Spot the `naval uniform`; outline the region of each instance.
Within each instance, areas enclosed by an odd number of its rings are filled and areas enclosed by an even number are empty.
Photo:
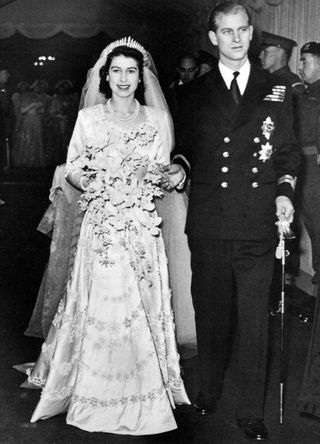
[[[291,87],[291,89],[293,100],[294,126],[295,135],[298,137],[299,118],[298,111],[298,104],[299,98],[305,91],[305,86],[299,76],[291,71],[288,65],[285,65],[271,74],[285,80],[286,80]],[[287,250],[290,252],[289,256],[286,262],[286,270],[296,276],[299,272],[300,258],[299,234],[300,228],[297,222],[298,218],[297,213],[299,209],[297,194],[295,197],[295,220],[293,224],[293,230],[297,237],[296,239],[287,240],[286,245]],[[279,309],[279,299],[281,294],[282,276],[282,266],[280,260],[275,260],[275,267],[273,279],[270,291],[269,307],[272,313],[276,313]]]
[[[177,147],[174,153],[174,161],[181,164],[191,178],[191,184],[186,229],[191,250],[192,278],[192,294],[195,311],[198,349],[201,375],[199,400],[206,402],[220,397],[227,358],[228,342],[234,306],[234,289],[237,289],[236,307],[238,322],[237,344],[238,348],[238,419],[263,417],[263,404],[266,366],[269,288],[272,277],[276,238],[275,215],[275,199],[278,194],[293,198],[293,178],[297,175],[299,160],[299,151],[292,128],[292,102],[288,84],[252,65],[246,87],[239,104],[236,105],[218,66],[185,88],[176,127]]]

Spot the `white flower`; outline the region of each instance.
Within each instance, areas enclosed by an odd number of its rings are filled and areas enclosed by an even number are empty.
[[[91,222],[97,236],[104,239],[107,235],[106,230],[110,225],[119,231],[125,230],[132,225],[133,221],[132,217],[136,218],[152,235],[157,236],[160,231],[159,226],[161,219],[152,216],[155,209],[153,198],[162,196],[162,192],[159,186],[161,178],[159,166],[150,160],[149,155],[142,155],[137,149],[136,144],[140,145],[139,140],[146,137],[151,141],[157,133],[146,128],[145,133],[139,133],[134,130],[127,134],[127,140],[123,140],[118,143],[111,143],[107,146],[87,146],[81,158],[83,168],[91,180],[82,197],[80,203],[82,209],[86,211],[90,205],[91,212]],[[134,144],[129,143],[134,140]],[[133,214],[130,209],[134,210]]]

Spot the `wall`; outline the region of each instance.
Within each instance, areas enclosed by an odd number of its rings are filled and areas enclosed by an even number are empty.
[[[320,41],[320,0],[282,0],[281,5],[274,7],[265,4],[260,13],[256,15],[256,24],[261,29],[291,38],[297,42],[298,46],[293,52],[290,64],[293,71],[297,72],[299,61],[299,51],[302,45],[309,41]]]

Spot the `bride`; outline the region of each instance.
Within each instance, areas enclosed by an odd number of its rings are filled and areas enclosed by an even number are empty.
[[[107,47],[90,73],[84,100],[99,104],[83,108],[79,113],[69,147],[66,166],[66,178],[74,186],[82,190],[81,205],[85,212],[71,276],[40,355],[28,378],[29,387],[42,386],[41,398],[31,418],[32,423],[67,411],[67,423],[88,431],[106,432],[136,435],[161,433],[177,428],[172,409],[176,404],[189,403],[180,374],[179,359],[176,346],[165,250],[154,199],[161,195],[162,165],[168,164],[173,141],[171,121],[161,102],[162,94],[157,79],[149,69],[150,59],[143,47],[130,38],[114,42]],[[144,95],[147,103],[157,103],[157,108],[141,105]]]

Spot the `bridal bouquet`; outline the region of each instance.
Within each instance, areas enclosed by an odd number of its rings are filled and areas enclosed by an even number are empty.
[[[90,208],[96,230],[103,232],[110,225],[121,231],[133,226],[136,221],[148,228],[153,235],[158,235],[161,218],[157,216],[155,212],[154,198],[163,196],[160,186],[161,176],[160,165],[150,161],[148,155],[142,155],[134,149],[129,149],[127,144],[116,143],[112,146],[108,145],[107,149],[101,148],[86,147],[83,163],[83,168],[90,181],[83,195],[80,203],[83,210]]]

